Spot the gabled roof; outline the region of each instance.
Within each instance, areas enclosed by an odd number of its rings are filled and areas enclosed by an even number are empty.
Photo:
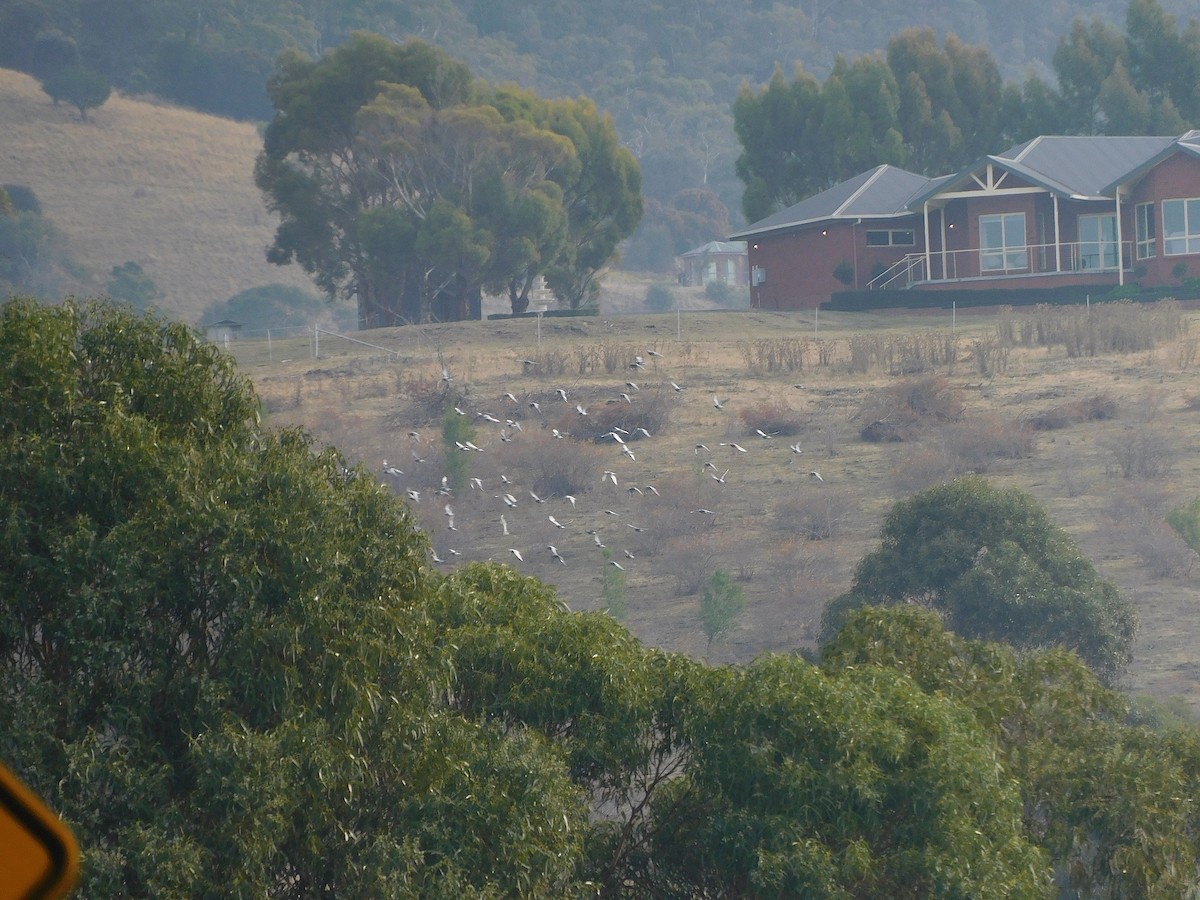
[[[1105,186],[1104,193],[1109,196],[1115,195],[1116,190],[1122,186],[1136,182],[1149,171],[1177,151],[1200,159],[1200,131],[1192,130],[1173,141],[1159,152]]]
[[[973,174],[989,163],[1065,199],[1091,200],[1111,198],[1115,184],[1122,184],[1130,173],[1142,167],[1165,152],[1171,152],[1181,138],[1157,136],[1143,137],[1113,136],[1040,136],[996,155],[986,156],[945,180],[943,184],[914,198],[915,207],[944,191],[952,190],[971,183]]]
[[[682,257],[690,257],[716,253],[731,254],[745,254],[747,250],[746,241],[710,241],[710,242],[681,254]]]
[[[1200,159],[1200,129],[1178,136],[1040,136],[995,155],[985,156],[955,174],[930,179],[889,165],[878,166],[732,234],[731,238],[747,238],[764,233],[847,218],[886,218],[918,213],[925,202],[974,182],[973,175],[990,164],[1062,198],[1084,200],[1113,199],[1118,188],[1134,182],[1173,153],[1185,153]]]
[[[730,239],[742,239],[766,232],[836,219],[885,218],[911,214],[908,202],[914,195],[940,179],[932,179],[886,164],[863,173],[757,222],[732,235]]]

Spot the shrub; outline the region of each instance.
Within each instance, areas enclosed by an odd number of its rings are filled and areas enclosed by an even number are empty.
[[[1117,402],[1108,394],[1096,394],[1053,407],[1028,419],[1029,426],[1035,430],[1057,430],[1088,421],[1113,419],[1117,414]]]
[[[504,445],[503,459],[539,496],[546,498],[579,495],[590,491],[596,479],[596,473],[604,464],[605,456],[599,448],[571,440],[558,440],[543,431],[527,431],[512,442]]]
[[[757,432],[761,431],[767,434],[788,437],[800,434],[805,424],[800,414],[780,401],[761,402],[740,412],[740,418],[745,426],[747,435],[758,436]]]
[[[798,537],[811,541],[829,540],[837,537],[845,527],[849,518],[859,506],[858,500],[848,490],[834,486],[826,486],[820,490],[802,490],[781,501],[775,509],[775,521],[779,528]]]
[[[19,212],[25,212],[40,215],[42,211],[40,202],[32,188],[23,185],[11,184],[0,185],[11,201],[13,209]]]
[[[1200,552],[1200,496],[1185,505],[1174,508],[1169,511],[1166,518],[1169,525],[1193,551]]]
[[[674,292],[669,288],[663,285],[653,285],[648,288],[645,299],[645,305],[648,310],[656,312],[664,312],[674,309],[676,305],[676,298]]]
[[[734,582],[727,572],[718,568],[713,574],[704,589],[700,604],[700,615],[702,624],[710,650],[713,641],[725,635],[730,631],[746,605],[744,590]]]
[[[1165,477],[1172,469],[1177,455],[1172,443],[1163,432],[1144,423],[1135,427],[1128,427],[1102,441],[1101,445],[1108,453],[1116,469],[1124,479]]]
[[[848,287],[853,284],[855,276],[855,270],[851,260],[843,260],[835,266],[832,273],[836,280]]]
[[[964,409],[961,399],[961,392],[944,377],[933,375],[906,380],[877,392],[861,407],[858,417],[866,422],[860,433],[864,440],[911,440],[922,426],[955,422],[961,418]]]

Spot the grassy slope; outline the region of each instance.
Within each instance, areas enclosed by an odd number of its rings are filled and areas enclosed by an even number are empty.
[[[954,432],[930,427],[914,443],[870,444],[858,439],[862,403],[897,379],[883,371],[853,374],[844,367],[850,337],[946,335],[949,317],[821,314],[819,341],[830,349],[830,365],[818,364],[811,314],[693,312],[683,316],[681,341],[674,316],[608,314],[605,319],[543,321],[539,349],[536,321],[478,322],[375,331],[363,336],[396,355],[323,337],[318,361],[306,340],[234,345],[234,352],[263,395],[274,423],[299,423],[377,473],[383,457],[407,472],[394,486],[422,491],[416,511],[447,563],[493,558],[557,585],[572,609],[598,608],[606,564],[587,529],[597,529],[628,575],[626,623],[648,644],[704,656],[693,578],[723,567],[742,579],[750,604],[731,637],[713,646],[711,662],[744,661],[765,650],[784,651],[813,644],[823,603],[848,587],[855,562],[875,544],[879,522],[891,503],[916,489],[911,474],[913,463],[936,464],[927,477],[938,477],[940,448]],[[1166,548],[1174,538],[1160,533],[1163,513],[1200,493],[1200,418],[1195,410],[1197,338],[1191,333],[1149,352],[1072,360],[1059,348],[1012,350],[1006,372],[982,377],[972,356],[975,337],[992,334],[994,317],[958,315],[959,364],[936,369],[960,389],[968,420],[994,418],[1010,427],[1026,416],[1098,393],[1114,398],[1118,417],[1038,434],[1030,457],[995,461],[986,469],[989,480],[1031,492],[1136,604],[1143,618],[1128,686],[1161,698],[1181,697],[1200,711],[1196,570],[1166,576],[1147,566],[1131,545],[1145,532]],[[679,400],[667,428],[635,446],[636,460],[624,459],[616,445],[547,440],[550,427],[571,431],[581,420],[553,391],[561,385],[594,412],[616,402],[630,377],[642,388],[630,398],[639,405],[661,393]],[[483,477],[487,491],[468,490],[452,499],[457,531],[450,532],[436,488],[443,469],[439,419],[414,399],[436,393],[444,361],[475,420],[483,453],[471,455],[471,473]],[[1122,479],[1113,466],[1111,447],[1145,430],[1162,436],[1178,455],[1169,473],[1159,478]],[[526,493],[541,454],[583,458],[591,472],[573,507],[560,497],[538,506]],[[761,404],[779,403],[803,421],[803,456],[794,457],[783,437],[765,441],[748,433],[740,414]],[[748,352],[784,339],[807,342],[804,371],[763,372],[748,365]],[[789,505],[830,503],[841,525],[833,540],[809,541],[798,535]],[[628,360],[655,347],[645,370],[579,373],[580,362],[611,353]],[[525,428],[505,444],[480,415],[521,419]],[[522,366],[522,358],[561,359],[562,375],[540,379]],[[728,481],[718,485],[693,449],[704,441]],[[497,497],[510,490],[522,501],[511,511]],[[628,486],[652,484],[662,495],[629,493]],[[552,542],[568,561],[558,565],[545,548]],[[715,520],[691,515],[698,506],[716,510]],[[745,456],[718,445],[732,441],[745,445]],[[601,479],[606,468],[618,473],[618,487]],[[807,478],[810,468],[823,472],[824,485]],[[670,391],[671,379],[688,388],[681,396]],[[505,514],[512,535],[502,535],[499,515]],[[517,564],[509,548],[521,548],[526,562]],[[569,528],[560,530],[547,521],[551,513]]]
[[[85,268],[90,279],[72,287],[79,292],[101,292],[111,267],[132,260],[140,264],[166,294],[160,306],[194,324],[204,308],[252,286],[280,282],[312,290],[310,281],[296,266],[278,267],[266,262],[264,252],[272,237],[275,224],[252,181],[252,165],[262,142],[253,125],[115,95],[84,124],[68,106],[55,107],[30,76],[0,68],[0,182],[28,185],[38,194],[45,215],[66,234],[74,260]]]

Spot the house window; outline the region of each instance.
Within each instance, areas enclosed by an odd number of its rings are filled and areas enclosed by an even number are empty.
[[[1193,253],[1200,253],[1200,199],[1163,200],[1163,214],[1164,248],[1165,256]]]
[[[1140,259],[1152,258],[1156,256],[1157,221],[1154,215],[1154,203],[1142,203],[1135,206],[1135,221],[1137,256]]]
[[[979,216],[981,272],[992,272],[1028,268],[1028,256],[1026,244],[1025,219],[1024,213],[1012,213],[1007,214]]]
[[[1082,269],[1116,268],[1118,261],[1118,249],[1116,236],[1117,222],[1115,215],[1090,215],[1079,217],[1079,262]]]
[[[866,230],[866,246],[915,246],[915,231],[911,229]]]

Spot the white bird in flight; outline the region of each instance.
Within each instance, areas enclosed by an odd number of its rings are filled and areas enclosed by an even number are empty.
[[[713,400],[714,407],[719,410],[723,410],[724,408],[723,402],[714,394]]]
[[[523,558],[519,550],[514,548],[509,548],[510,553],[512,553],[518,560],[523,562]]]

